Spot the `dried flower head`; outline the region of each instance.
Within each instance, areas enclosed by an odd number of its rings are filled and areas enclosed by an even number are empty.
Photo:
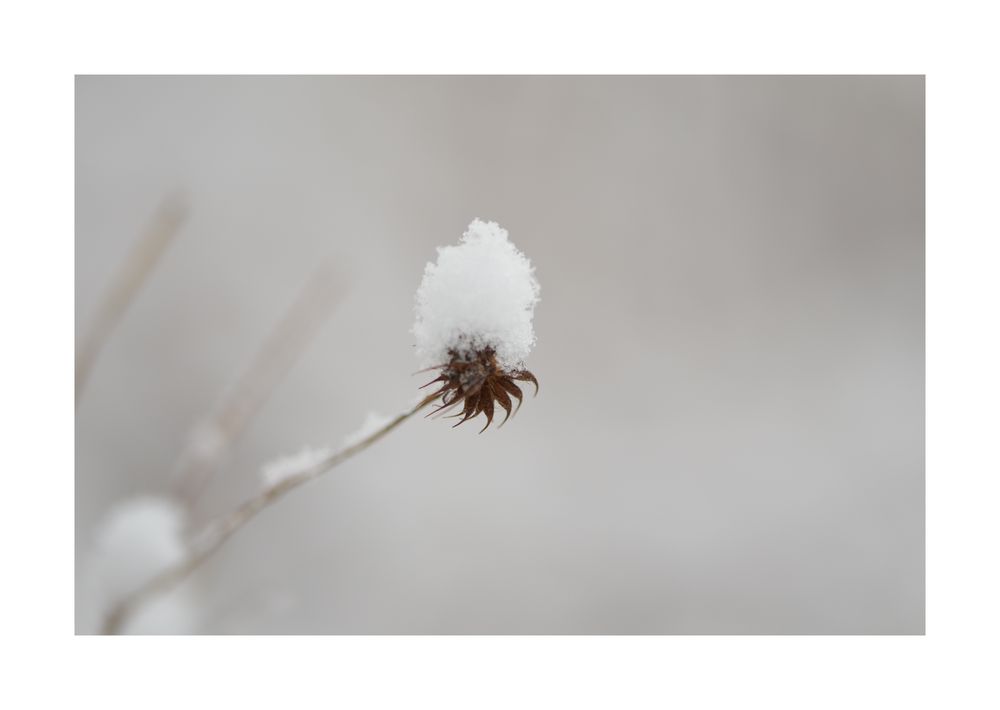
[[[423,388],[439,382],[444,384],[433,394],[442,396],[442,402],[430,414],[442,413],[460,403],[464,404],[462,412],[450,416],[462,417],[455,427],[483,412],[486,416],[486,423],[480,433],[490,426],[494,415],[494,402],[506,411],[501,427],[512,413],[512,397],[517,399],[517,409],[522,404],[523,392],[514,381],[530,381],[534,386],[536,395],[538,391],[538,381],[532,373],[522,369],[509,372],[500,367],[492,348],[470,354],[452,351],[450,363],[440,366],[442,373]]]
[[[442,370],[438,376],[424,387],[440,382],[441,404],[432,414],[463,404],[459,424],[482,413],[486,414],[486,429],[492,421],[495,403],[506,411],[505,421],[511,415],[512,397],[521,402],[523,394],[515,381],[530,381],[538,388],[536,377],[524,368],[524,361],[535,342],[532,320],[535,306],[539,299],[539,286],[529,260],[509,241],[507,232],[494,222],[473,220],[458,246],[439,247],[437,263],[428,263],[416,299],[416,322],[414,326],[417,354],[425,368]]]

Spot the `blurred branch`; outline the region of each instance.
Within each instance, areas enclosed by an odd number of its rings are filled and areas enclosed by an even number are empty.
[[[398,415],[386,424],[365,438],[318,463],[267,487],[228,514],[209,525],[186,559],[162,572],[138,589],[118,602],[111,610],[102,627],[102,634],[116,634],[120,632],[131,615],[149,601],[171,589],[188,577],[216,552],[228,540],[260,512],[292,490],[328,472],[340,464],[369,447],[440,396],[436,393],[425,398],[410,409]]]
[[[306,349],[330,315],[341,291],[332,262],[326,261],[318,268],[302,289],[298,296],[257,349],[247,368],[237,379],[209,418],[197,426],[184,449],[173,464],[173,477],[177,482],[179,496],[189,504],[196,499],[217,469],[221,459],[243,432],[280,382]]]
[[[113,277],[93,319],[78,345],[76,357],[75,392],[76,405],[78,408],[82,391],[105,344],[124,313],[176,234],[187,215],[186,205],[180,196],[172,195],[163,200],[147,227]]]

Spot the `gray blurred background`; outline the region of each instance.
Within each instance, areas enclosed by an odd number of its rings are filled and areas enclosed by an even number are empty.
[[[373,410],[391,414],[410,402],[420,384],[412,351],[413,294],[436,246],[455,242],[474,216],[499,221],[536,266],[543,293],[535,321],[539,344],[527,364],[540,380],[541,393],[501,430],[416,419],[320,481],[293,493],[253,522],[196,575],[203,633],[924,633],[924,80],[920,77],[449,77],[217,78],[80,77],[76,84],[76,306],[78,338],[84,331],[108,282],[167,193],[184,191],[190,214],[99,359],[78,410],[76,431],[77,575],[81,579],[96,526],[111,504],[134,494],[171,492],[170,468],[196,425],[217,403],[321,261],[332,258],[339,299],[325,324],[242,436],[195,506],[198,522],[228,510],[257,489],[260,463],[308,444],[335,446]]]

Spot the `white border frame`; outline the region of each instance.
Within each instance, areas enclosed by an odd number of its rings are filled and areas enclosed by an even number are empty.
[[[953,2],[936,14],[918,2],[837,2],[825,8],[799,2],[661,4],[654,9],[626,0],[600,7],[571,3],[378,2],[347,7],[329,3],[194,2],[177,0],[169,3],[110,2],[23,4],[5,10],[3,132],[3,312],[5,328],[3,430],[9,448],[3,542],[6,565],[3,705],[134,707],[296,707],[350,703],[349,707],[445,705],[472,707],[662,706],[669,700],[681,707],[996,707],[998,696],[990,650],[998,627],[997,522],[998,338],[997,125],[995,23],[974,3]],[[73,636],[73,430],[71,401],[73,334],[73,77],[74,73],[927,73],[928,603],[927,637],[366,637],[109,639]]]

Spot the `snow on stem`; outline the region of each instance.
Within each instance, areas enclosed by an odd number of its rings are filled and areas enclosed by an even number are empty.
[[[341,463],[369,447],[433,401],[435,397],[426,397],[409,409],[399,414],[361,440],[296,473],[287,475],[261,491],[228,514],[210,524],[185,558],[165,569],[140,587],[117,602],[105,619],[102,629],[103,634],[118,634],[129,618],[147,603],[171,589],[189,576],[216,552],[226,541],[264,509],[292,490],[328,472]]]

